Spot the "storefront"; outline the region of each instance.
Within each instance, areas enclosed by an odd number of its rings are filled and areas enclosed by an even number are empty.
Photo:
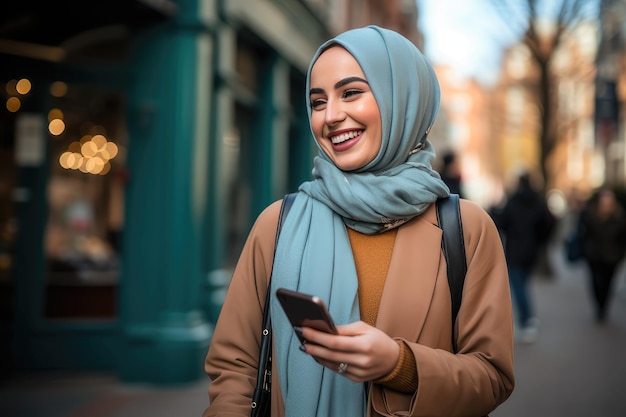
[[[170,18],[166,11],[143,7],[131,1],[125,9],[122,4],[73,9],[74,13],[87,18],[74,19],[55,2],[40,4],[26,1],[3,6],[0,40],[0,81],[3,106],[0,115],[0,278],[3,348],[2,369],[109,369],[115,367],[116,335],[118,330],[121,235],[124,225],[127,144],[126,101],[129,81],[127,62],[132,40],[131,27],[141,31],[161,24]]]
[[[3,106],[0,112],[0,310],[4,343],[2,369],[102,370],[115,372],[122,380],[161,383],[183,382],[200,376],[202,362],[234,263],[255,217],[268,204],[310,176],[310,161],[315,148],[309,136],[304,105],[304,72],[314,49],[327,35],[322,25],[304,9],[277,37],[276,22],[284,20],[285,9],[267,1],[179,2],[159,10],[135,10],[146,2],[113,2],[107,16],[124,16],[123,21],[107,21],[89,29],[66,22],[42,25],[39,38],[0,38],[0,57],[10,64],[0,66]],[[40,19],[58,15],[52,7],[34,14]],[[9,10],[8,21],[25,14],[26,10]],[[15,50],[13,41],[27,42],[32,48]]]

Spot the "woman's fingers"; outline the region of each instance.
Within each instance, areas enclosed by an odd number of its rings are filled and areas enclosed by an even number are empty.
[[[364,381],[376,379],[386,375],[394,369],[399,356],[399,346],[395,341],[383,332],[363,322],[357,322],[346,325],[338,326],[338,335],[328,334],[311,328],[303,327],[302,333],[307,342],[302,350],[313,357],[318,363],[355,381]]]

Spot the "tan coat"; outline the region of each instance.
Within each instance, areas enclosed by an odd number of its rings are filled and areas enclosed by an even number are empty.
[[[401,393],[376,384],[371,385],[368,416],[485,416],[508,398],[514,388],[512,311],[505,258],[497,229],[485,211],[471,201],[461,199],[461,208],[468,268],[457,324],[458,355],[451,353],[451,306],[445,259],[441,250],[442,231],[438,228],[433,204],[424,214],[399,228],[382,297],[376,327],[386,332],[390,337],[406,340],[414,353],[419,381],[418,391],[412,394]],[[212,381],[209,387],[210,405],[202,416],[249,416],[251,397],[255,385],[263,308],[272,261],[275,235],[280,202],[276,202],[267,208],[258,218],[249,236],[237,266],[216,327],[206,360],[205,369]],[[283,417],[284,409],[275,368],[272,383],[272,417]]]

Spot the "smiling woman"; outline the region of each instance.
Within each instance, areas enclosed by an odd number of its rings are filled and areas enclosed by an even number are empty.
[[[270,333],[263,319],[266,304],[271,318],[271,416],[325,417],[330,416],[356,417],[390,415],[485,416],[507,399],[513,388],[513,358],[512,311],[504,255],[499,234],[489,215],[476,204],[462,199],[459,206],[467,258],[466,292],[456,321],[452,320],[451,294],[442,247],[442,235],[435,208],[437,200],[449,197],[449,189],[430,165],[436,153],[427,137],[439,108],[439,84],[432,66],[411,41],[395,32],[374,25],[348,31],[320,45],[311,62],[306,82],[310,128],[320,151],[313,161],[313,180],[301,184],[291,204],[277,240],[276,236],[282,202],[276,200],[259,215],[240,256],[221,311],[206,359],[205,370],[212,380],[209,389],[210,404],[203,416],[237,415],[249,416],[258,369],[261,335]],[[294,327],[286,316],[276,295],[281,288],[311,295],[324,302],[337,330],[333,335],[303,324]],[[457,398],[443,403],[440,398]]]

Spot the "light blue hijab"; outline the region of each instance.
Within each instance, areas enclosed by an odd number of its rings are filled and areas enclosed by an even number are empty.
[[[314,159],[313,180],[302,184],[283,227],[276,251],[271,284],[271,310],[274,333],[275,359],[287,417],[366,416],[366,394],[363,384],[353,382],[333,371],[319,365],[309,356],[298,349],[299,343],[275,296],[276,289],[282,287],[315,295],[325,301],[336,324],[344,324],[360,320],[357,291],[358,281],[346,226],[367,234],[377,234],[398,226],[422,213],[438,198],[449,195],[448,188],[431,166],[435,154],[426,136],[435,119],[439,106],[439,86],[434,70],[414,44],[396,32],[375,26],[370,26],[348,31],[324,43],[314,55],[307,74],[306,90],[308,99],[311,70],[319,55],[332,45],[340,45],[352,54],[360,65],[369,83],[380,110],[382,122],[382,144],[377,156],[363,168],[348,173],[337,168],[320,147],[318,156]],[[309,119],[312,111],[307,103]]]

